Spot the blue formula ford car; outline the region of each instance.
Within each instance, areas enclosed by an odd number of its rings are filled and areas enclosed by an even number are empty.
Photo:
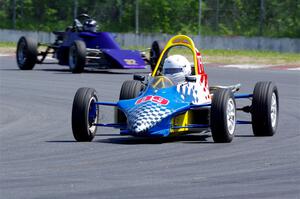
[[[74,137],[78,141],[92,141],[96,133],[97,127],[107,127],[120,128],[120,135],[128,135],[144,137],[163,137],[187,133],[200,132],[211,132],[214,142],[226,143],[232,141],[234,137],[235,128],[237,124],[252,124],[254,136],[273,136],[276,131],[278,120],[279,103],[277,87],[271,82],[260,82],[256,83],[253,93],[249,94],[237,94],[241,84],[229,86],[208,86],[208,77],[204,70],[200,53],[195,47],[193,41],[188,37],[181,34],[170,39],[163,51],[153,72],[146,77],[141,75],[134,75],[134,80],[128,80],[123,83],[120,93],[120,100],[117,102],[100,102],[94,88],[79,88],[74,97],[72,113],[72,128]],[[172,68],[172,62],[168,63],[171,57],[179,57],[178,54],[182,54],[189,61],[191,68],[190,75],[184,77],[183,81],[178,82],[173,79],[169,72],[176,72],[176,68]],[[102,123],[99,120],[102,106],[112,106],[116,108],[116,119],[115,123]],[[236,112],[241,111],[251,114],[251,121],[238,120]],[[237,108],[236,101],[244,98],[252,100],[250,105]]]
[[[125,50],[121,48],[110,33],[106,32],[97,32],[97,22],[85,14],[81,14],[78,18],[74,20],[74,24],[62,32],[56,31],[53,32],[56,37],[54,43],[41,43],[32,38],[23,35],[19,40],[17,45],[16,58],[18,66],[21,70],[31,70],[37,64],[47,63],[47,57],[53,58],[57,60],[59,65],[68,65],[72,73],[82,73],[85,67],[91,67],[103,69],[144,69],[149,63],[152,69],[157,62],[163,43],[156,41],[154,41],[151,48],[149,59],[146,56],[144,51],[130,50]]]

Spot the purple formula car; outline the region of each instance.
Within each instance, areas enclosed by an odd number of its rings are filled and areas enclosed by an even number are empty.
[[[153,42],[150,52],[150,58],[146,59],[145,52],[134,50],[123,50],[116,42],[111,34],[107,32],[97,32],[97,22],[85,14],[81,14],[74,22],[73,26],[68,27],[65,32],[52,32],[56,35],[56,39],[54,43],[48,44],[39,43],[35,40],[31,38],[23,36],[18,40],[16,57],[18,66],[22,70],[31,70],[36,63],[40,64],[44,63],[45,58],[50,54],[57,59],[59,65],[68,65],[72,73],[82,73],[85,67],[92,67],[106,69],[144,69],[149,63],[152,69],[155,65],[163,48],[162,43],[157,41]],[[47,46],[44,51],[37,49],[41,46]]]

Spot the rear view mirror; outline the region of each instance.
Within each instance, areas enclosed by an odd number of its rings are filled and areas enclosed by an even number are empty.
[[[136,74],[134,74],[133,79],[139,81],[144,81],[145,80],[145,76]]]
[[[193,76],[186,76],[185,79],[187,82],[196,82],[197,78]]]

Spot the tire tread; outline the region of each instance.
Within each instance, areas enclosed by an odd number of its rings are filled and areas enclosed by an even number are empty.
[[[270,136],[274,135],[276,129],[275,127],[275,131],[271,126],[271,121],[270,112],[271,100],[273,92],[275,92],[277,101],[277,122],[278,120],[278,110],[279,105],[278,96],[278,91],[276,85],[273,84],[273,82],[267,82],[264,81],[256,83],[256,84],[254,88],[253,95],[252,107],[251,112],[252,122],[252,126],[253,132],[255,136]],[[276,126],[277,128],[277,123]]]
[[[210,117],[211,123],[210,123],[212,135],[214,142],[219,143],[226,143],[231,142],[234,136],[235,135],[230,135],[227,129],[227,122],[226,115],[224,114],[226,111],[227,102],[231,97],[234,101],[234,98],[232,92],[228,89],[219,89],[214,93],[211,108],[211,113]]]
[[[96,95],[96,93],[95,89],[82,87],[78,89],[75,95],[73,103],[72,116],[72,129],[74,138],[78,141],[92,141],[95,135],[90,133],[87,129],[87,122],[86,118],[88,117],[87,112],[88,106],[88,102],[91,97]]]
[[[33,39],[29,37],[22,36],[19,40],[17,46],[17,54],[16,52],[17,61],[18,65],[21,70],[32,70],[34,67],[37,61],[37,57],[38,53],[37,48],[37,42]],[[25,41],[25,43],[27,47],[26,57],[27,57],[26,61],[21,65],[18,61],[18,52],[19,46],[22,41]]]

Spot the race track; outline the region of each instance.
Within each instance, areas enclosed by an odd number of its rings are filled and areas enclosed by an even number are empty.
[[[207,69],[210,85],[221,84],[227,85],[242,82],[241,93],[252,92],[255,82],[262,80],[271,80],[277,83],[280,97],[280,117],[278,133],[273,137],[254,137],[250,126],[239,126],[236,130],[236,136],[231,144],[213,144],[210,134],[196,134],[166,139],[141,139],[120,136],[117,130],[102,127],[92,143],[74,143],[71,127],[71,111],[74,94],[79,87],[95,87],[101,101],[117,101],[121,85],[124,80],[132,78],[132,71],[116,71],[112,72],[88,71],[82,74],[71,74],[67,68],[56,65],[37,65],[33,71],[21,71],[17,68],[14,57],[0,57],[0,199],[43,199],[66,198],[78,199],[89,198],[199,198],[220,198],[224,199],[241,198],[300,198],[300,72],[283,70],[248,70],[211,67]],[[101,111],[103,122],[113,120],[113,109],[104,107]]]

